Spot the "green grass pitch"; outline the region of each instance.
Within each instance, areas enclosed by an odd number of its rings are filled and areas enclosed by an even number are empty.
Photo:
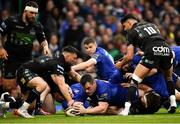
[[[57,114],[48,116],[36,116],[35,118],[31,119],[27,119],[15,116],[10,113],[7,114],[7,118],[0,118],[0,124],[5,123],[50,123],[48,124],[55,123],[60,123],[58,124],[65,123],[72,123],[93,124],[91,123],[95,124],[102,123],[100,124],[117,123],[150,123],[148,124],[157,123],[178,123],[180,124],[180,108],[178,108],[176,113],[174,114],[167,114],[167,112],[165,109],[161,109],[160,111],[153,115],[138,115],[120,116],[86,116],[70,117],[66,117],[63,112],[58,112]]]

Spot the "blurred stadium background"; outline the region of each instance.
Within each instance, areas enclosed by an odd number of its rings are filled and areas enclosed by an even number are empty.
[[[121,43],[126,42],[122,31],[122,27],[120,21],[123,16],[128,13],[132,13],[138,16],[142,20],[148,21],[156,24],[159,28],[162,34],[167,41],[170,46],[175,45],[180,45],[180,1],[178,0],[33,0],[38,3],[39,7],[39,14],[37,19],[43,24],[46,35],[51,48],[52,52],[56,54],[61,47],[68,45],[72,45],[82,51],[81,45],[82,39],[87,36],[94,37],[97,41],[98,45],[106,49],[115,59],[115,60],[119,58],[118,56],[125,54],[123,48],[117,46]],[[21,14],[23,10],[25,3],[29,0],[0,0],[0,20],[3,20],[12,15]],[[35,41],[33,56],[38,56],[38,45]]]

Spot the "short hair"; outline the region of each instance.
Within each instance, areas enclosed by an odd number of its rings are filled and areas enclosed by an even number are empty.
[[[62,48],[62,52],[67,52],[79,55],[79,51],[74,47],[72,46],[66,46]]]
[[[83,87],[84,85],[85,87],[85,85],[87,82],[92,83],[94,82],[94,78],[89,74],[85,74],[81,77],[80,82]]]
[[[30,6],[35,8],[39,8],[37,3],[34,1],[31,1],[27,2],[25,6]]]
[[[139,21],[139,19],[133,14],[129,14],[125,15],[121,20],[122,25],[125,21],[126,22],[128,19],[133,19]]]
[[[96,40],[95,39],[90,37],[87,37],[83,39],[83,44],[85,45],[86,44],[87,45],[91,43],[96,43]]]
[[[152,111],[153,112],[157,112],[161,106],[161,99],[160,95],[154,92],[155,91],[151,91],[145,94],[147,105],[147,109]]]

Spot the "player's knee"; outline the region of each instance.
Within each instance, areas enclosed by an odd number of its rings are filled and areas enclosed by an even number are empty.
[[[47,92],[50,92],[50,88],[48,84],[46,84],[45,88]]]
[[[40,92],[43,92],[46,88],[47,84],[44,82],[39,83],[36,87],[36,90]]]

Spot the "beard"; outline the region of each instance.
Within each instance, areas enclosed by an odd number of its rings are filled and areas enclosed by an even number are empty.
[[[26,14],[26,19],[28,23],[32,24],[35,23],[35,18],[33,17],[28,17]]]

